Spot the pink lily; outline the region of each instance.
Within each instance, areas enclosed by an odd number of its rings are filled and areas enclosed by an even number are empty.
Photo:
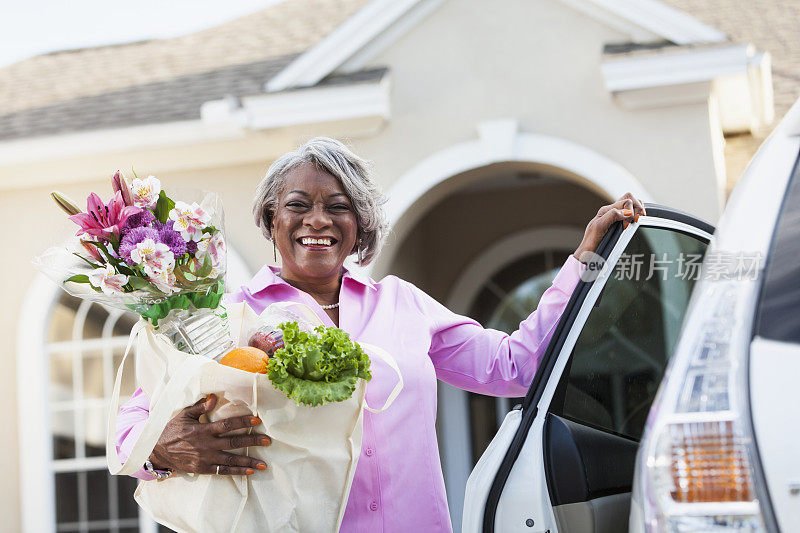
[[[68,218],[81,227],[76,235],[86,234],[107,239],[112,235],[119,239],[120,232],[128,217],[141,212],[141,208],[133,206],[125,206],[121,192],[118,191],[106,206],[97,194],[91,193],[87,200],[87,212],[73,215]]]
[[[82,247],[88,252],[90,256],[101,264],[105,264],[105,260],[100,253],[96,246],[94,246],[86,242],[81,242]]]
[[[133,202],[129,186],[123,174],[118,170],[111,178],[113,190],[121,193],[123,201],[126,206],[134,205]]]

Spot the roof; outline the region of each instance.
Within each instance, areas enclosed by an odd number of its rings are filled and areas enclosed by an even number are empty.
[[[215,70],[181,76],[162,81],[130,86],[94,95],[80,97],[47,105],[18,111],[0,116],[0,140],[125,126],[132,126],[150,123],[199,119],[201,106],[206,101],[224,98],[229,95],[252,94],[261,92],[264,81],[281,69],[295,56],[291,55],[275,59],[225,67]]]
[[[742,43],[752,43],[760,50],[768,51],[772,57],[772,69],[776,122],[785,114],[800,95],[800,56],[797,52],[800,47],[800,33],[797,28],[797,22],[800,18],[800,3],[795,0],[772,0],[768,1],[738,0],[661,0],[665,3],[686,12],[695,18],[718,29],[726,34],[730,40]]]
[[[273,72],[271,60],[285,60],[310,48],[366,4],[369,0],[289,0],[240,18],[200,32],[173,38],[56,52],[32,57],[0,69],[0,115],[102,94],[163,82],[219,70],[236,65],[252,65],[244,70],[253,75],[252,66],[261,63],[266,67],[262,84]]]
[[[797,30],[797,22],[800,18],[800,3],[795,0],[772,0],[768,1],[738,0],[660,0],[665,3],[688,13],[698,20],[713,26],[726,34],[730,40],[743,43],[752,43],[759,49],[770,53],[772,61],[772,76],[775,115],[774,128],[800,95],[800,56],[797,52],[800,47],[800,34]],[[739,135],[726,138],[725,153],[727,176],[727,192],[730,193],[750,160],[771,131],[765,131],[755,135]]]
[[[28,109],[0,116],[0,140],[72,132],[155,123],[201,119],[201,104],[212,100],[263,93],[263,82],[288,64],[296,55],[291,55],[275,59],[226,67],[215,70],[183,76],[168,80],[129,87],[96,95],[78,98],[45,106]],[[319,87],[375,81],[385,75],[386,69],[379,68],[342,75],[330,76],[316,86]]]

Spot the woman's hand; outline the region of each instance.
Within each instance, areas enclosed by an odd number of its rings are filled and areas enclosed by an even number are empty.
[[[630,221],[636,220],[639,215],[646,215],[643,203],[630,193],[626,193],[614,203],[600,208],[597,214],[587,225],[583,239],[573,256],[580,261],[587,262],[591,257],[586,258],[588,252],[594,253],[603,237],[614,222],[623,220],[625,228]]]
[[[222,450],[236,449],[254,446],[268,446],[271,442],[268,436],[261,434],[240,434],[223,436],[231,431],[256,426],[262,421],[250,415],[224,419],[209,423],[200,423],[199,418],[213,409],[217,401],[216,395],[211,395],[184,409],[167,424],[152,452],[150,459],[155,469],[160,470],[169,469],[186,473],[209,474],[246,475],[253,474],[256,469],[263,470],[267,467],[265,463],[247,456],[233,454]]]

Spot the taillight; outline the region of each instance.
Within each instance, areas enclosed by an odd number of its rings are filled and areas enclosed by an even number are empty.
[[[756,283],[748,280],[706,281],[698,286],[665,380],[652,407],[637,461],[635,500],[641,506],[645,530],[653,532],[735,531],[765,531],[758,498],[760,486],[754,475],[754,449],[750,424],[745,371]]]
[[[728,420],[716,421],[690,422],[666,426],[668,449],[665,454],[670,462],[669,469],[671,477],[670,497],[674,502],[681,503],[716,502],[750,502],[754,500],[750,472],[751,468],[746,456],[743,438],[735,433],[733,421]]]

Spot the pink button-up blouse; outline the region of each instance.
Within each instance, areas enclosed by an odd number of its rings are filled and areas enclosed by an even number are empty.
[[[362,448],[341,528],[341,532],[452,531],[436,437],[437,378],[456,387],[481,394],[508,397],[524,396],[560,317],[585,267],[571,255],[540,300],[539,306],[512,335],[483,327],[472,319],[453,313],[414,285],[394,276],[388,276],[379,283],[349,270],[344,273],[340,295],[339,324],[354,340],[381,346],[394,356],[404,377],[404,388],[388,410],[379,414],[364,413]],[[278,276],[275,267],[264,267],[250,282],[228,297],[231,302],[246,301],[257,313],[277,301],[297,301],[309,305],[326,325],[333,326],[332,321],[311,296],[291,286]],[[140,388],[121,409],[116,430],[116,441],[121,458],[125,460],[139,435],[149,412],[149,400]],[[394,373],[380,361],[372,361],[372,378],[367,387],[366,399],[371,406],[381,406],[397,381]],[[136,477],[150,480],[150,475],[142,470]]]

